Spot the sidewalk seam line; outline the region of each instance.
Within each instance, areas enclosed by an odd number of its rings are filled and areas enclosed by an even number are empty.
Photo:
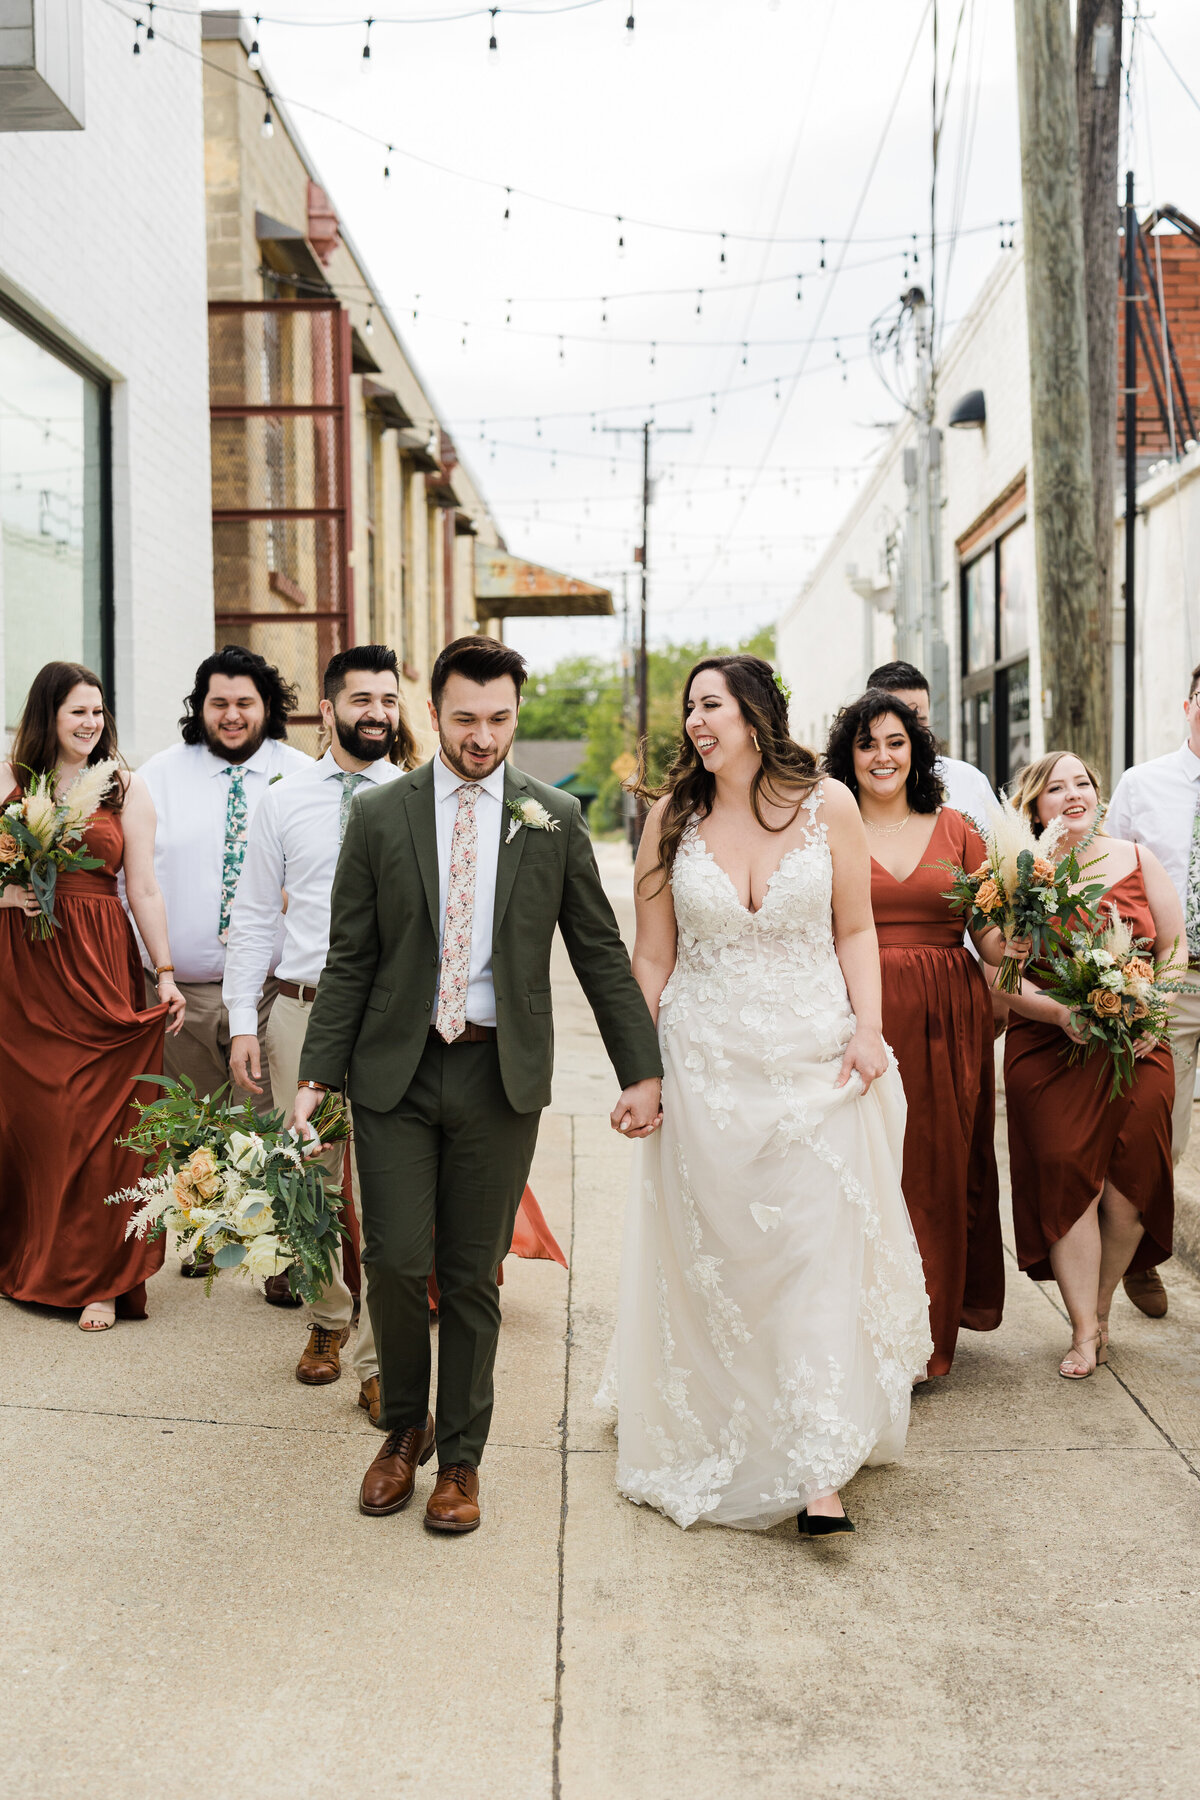
[[[554,1701],[552,1737],[551,1800],[561,1800],[561,1774],[560,1767],[563,1713],[562,1693],[564,1624],[565,1534],[568,1505],[568,1447],[571,1349],[573,1328],[572,1305],[575,1258],[575,1228],[576,1118],[571,1114],[571,1221],[564,1354],[563,1407],[560,1422],[561,1498],[557,1556],[557,1600]]]
[[[1120,1376],[1110,1362],[1104,1367],[1183,1464],[1195,1480],[1200,1481],[1200,1469],[1154,1415],[1125,1379]],[[1038,1282],[1037,1286],[1046,1302],[1070,1325],[1070,1320],[1065,1308],[1057,1303],[1046,1290],[1049,1284]],[[1015,1262],[1016,1256],[1005,1245],[1005,1253]]]

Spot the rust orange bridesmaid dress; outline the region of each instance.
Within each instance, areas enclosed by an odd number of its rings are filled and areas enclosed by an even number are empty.
[[[973,869],[985,858],[985,847],[975,828],[956,810],[943,806],[920,864],[903,882],[872,859],[872,904],[881,955],[883,1035],[895,1054],[908,1104],[901,1185],[924,1264],[934,1350],[927,1373],[937,1377],[950,1371],[960,1326],[984,1332],[999,1327],[1003,1313],[1004,1279],[998,1185],[992,1141],[994,1125],[993,1028],[990,998],[983,972],[963,940],[963,921],[943,896],[950,883],[943,859]]]
[[[131,1096],[156,1097],[154,1088],[134,1088],[133,1076],[162,1071],[166,1007],[143,1010],[144,978],[131,928],[117,893],[124,845],[120,815],[103,808],[86,827],[87,850],[104,861],[103,869],[59,875],[54,905],[59,928],[48,941],[30,940],[26,915],[17,908],[0,909],[0,955],[8,1002],[0,1046],[0,1293],[17,1300],[73,1309],[116,1296],[118,1317],[146,1317],[145,1281],[163,1262],[164,1238],[153,1244],[123,1238],[131,1207],[104,1206],[104,1197],[139,1180],[145,1162],[115,1142],[135,1124]]]
[[[1136,1063],[1133,1081],[1124,1096],[1110,1100],[1111,1063],[1101,1052],[1072,1066],[1067,1059],[1068,1040],[1060,1028],[1013,1015],[1007,1031],[1004,1068],[1017,1264],[1034,1280],[1054,1280],[1048,1253],[1085,1212],[1108,1178],[1141,1212],[1144,1234],[1130,1266],[1135,1273],[1159,1264],[1172,1256],[1174,1203],[1171,1124],[1175,1082],[1171,1051],[1163,1045]],[[1136,937],[1154,939],[1155,929],[1142,875],[1140,854],[1133,870],[1107,890],[1102,903],[1114,905]]]

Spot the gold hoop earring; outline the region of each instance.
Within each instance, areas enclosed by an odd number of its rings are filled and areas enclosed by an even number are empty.
[[[752,728],[750,734],[755,752],[761,755],[761,747],[755,731]]]

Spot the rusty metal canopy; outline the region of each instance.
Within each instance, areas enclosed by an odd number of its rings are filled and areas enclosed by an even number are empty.
[[[475,545],[475,596],[477,617],[482,620],[516,616],[543,617],[578,615],[612,615],[614,610],[611,591],[563,574],[477,541]]]

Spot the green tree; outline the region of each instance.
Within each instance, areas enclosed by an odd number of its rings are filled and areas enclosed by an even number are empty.
[[[574,656],[562,660],[548,673],[531,675],[525,686],[520,713],[520,735],[526,739],[582,740],[589,737],[593,714],[607,702],[615,701],[619,713],[621,680],[619,668],[601,658],[590,656]]]

